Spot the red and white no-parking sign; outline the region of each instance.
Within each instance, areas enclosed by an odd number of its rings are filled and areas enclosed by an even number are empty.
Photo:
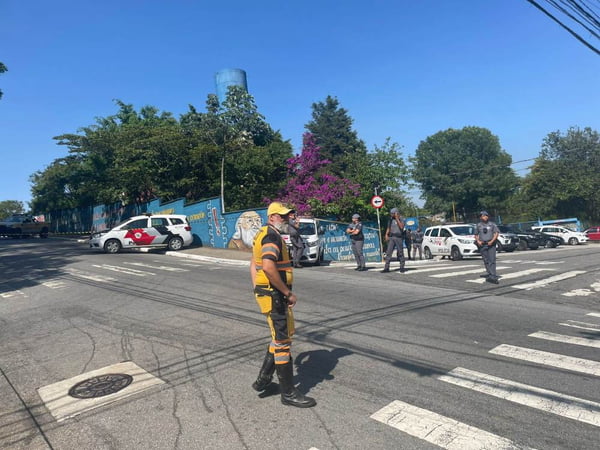
[[[375,195],[371,198],[370,202],[371,206],[372,206],[377,209],[383,208],[384,202],[383,198],[377,195]]]

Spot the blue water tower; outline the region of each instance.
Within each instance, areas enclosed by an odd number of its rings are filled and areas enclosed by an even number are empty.
[[[215,74],[216,93],[220,103],[223,103],[226,99],[227,92],[229,86],[241,86],[246,92],[248,91],[246,73],[243,69],[222,69]]]

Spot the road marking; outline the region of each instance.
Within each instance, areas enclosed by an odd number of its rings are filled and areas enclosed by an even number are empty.
[[[530,334],[528,336],[547,340],[571,344],[576,345],[587,346],[591,347],[600,348],[600,340],[598,339],[576,337],[554,333],[541,331]]]
[[[575,277],[581,274],[586,273],[586,271],[570,271],[547,278],[530,283],[528,283],[517,285],[512,285],[513,288],[519,289],[530,290],[534,288],[542,287],[555,282]]]
[[[3,293],[0,293],[0,296],[4,298],[9,298],[18,296],[27,297],[27,295],[23,292],[20,290],[16,290],[12,291],[8,291]]]
[[[136,266],[162,270],[176,272],[188,272],[189,270],[187,269],[169,266],[155,266],[143,263],[133,262],[124,262],[124,264],[132,265]]]
[[[594,317],[600,317],[600,313],[588,313],[585,315],[588,315]]]
[[[598,282],[591,285],[590,284],[590,289],[587,288],[575,289],[571,291],[561,294],[564,296],[572,297],[577,296],[585,296],[596,295],[599,291],[600,293],[600,282]]]
[[[565,323],[559,323],[559,325],[576,328],[585,330],[594,331],[600,331],[600,325],[589,323],[570,320],[569,320]]]
[[[151,272],[141,271],[134,269],[115,266],[103,264],[104,265],[93,265],[93,267],[114,271],[137,276],[144,277],[147,275],[157,275]]]
[[[490,353],[515,359],[518,359],[567,370],[584,373],[596,376],[600,376],[600,362],[553,353],[515,346],[502,344],[489,351]]]
[[[88,279],[93,281],[102,282],[113,282],[118,280],[112,277],[95,274],[93,274],[82,272],[76,269],[69,268],[64,271],[68,274],[78,278]]]
[[[421,273],[438,271],[451,269],[455,269],[473,267],[473,265],[461,265],[455,266],[445,265],[443,266],[437,266],[425,268],[424,269],[418,268],[409,267],[410,270],[409,270],[402,275],[404,275],[412,273]]]
[[[439,380],[516,403],[596,426],[600,426],[600,403],[598,403],[525,384],[458,367],[438,378]]]
[[[552,271],[555,269],[536,268],[528,269],[517,272],[514,272],[506,274],[500,274],[503,281],[509,279],[516,278],[544,271]],[[467,282],[474,283],[485,283],[486,281],[483,277],[478,279],[470,280],[466,280]]]
[[[58,280],[54,281],[51,281],[43,282],[42,285],[49,288],[54,289],[58,289],[66,287],[68,285],[63,281]]]
[[[477,269],[461,271],[438,274],[430,275],[430,277],[435,278],[446,278],[461,275],[466,275],[470,274],[481,273],[484,269],[481,267],[477,268]],[[512,267],[504,266],[500,266],[496,269],[498,270],[509,269]]]
[[[390,426],[410,435],[445,449],[455,450],[486,449],[527,449],[528,447],[519,446],[507,439],[428,410],[422,409],[401,401],[395,400],[369,417]]]

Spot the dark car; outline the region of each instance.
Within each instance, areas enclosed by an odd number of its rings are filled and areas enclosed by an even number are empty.
[[[514,229],[510,227],[503,225],[497,225],[501,233],[511,233],[517,235],[519,239],[518,246],[518,250],[523,250],[530,249],[535,250],[542,246],[547,241],[541,239],[536,233]]]
[[[529,230],[526,232],[534,234],[537,236],[541,246],[548,248],[555,248],[562,244],[563,242],[561,238],[557,236],[552,235],[542,232],[534,230]]]

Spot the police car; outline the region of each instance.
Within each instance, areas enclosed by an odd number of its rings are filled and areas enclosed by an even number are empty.
[[[479,256],[479,251],[475,243],[475,236],[476,229],[474,224],[453,224],[449,225],[433,226],[426,229],[424,235],[422,246],[422,250],[426,259],[431,259],[435,256],[447,256],[454,261],[463,259],[466,256]]]
[[[193,242],[193,237],[189,223],[185,215],[147,214],[149,215],[136,216],[129,219],[110,230],[91,234],[89,242],[90,248],[101,250],[107,253],[117,253],[123,249],[140,248],[166,248],[170,250],[179,250]]]

